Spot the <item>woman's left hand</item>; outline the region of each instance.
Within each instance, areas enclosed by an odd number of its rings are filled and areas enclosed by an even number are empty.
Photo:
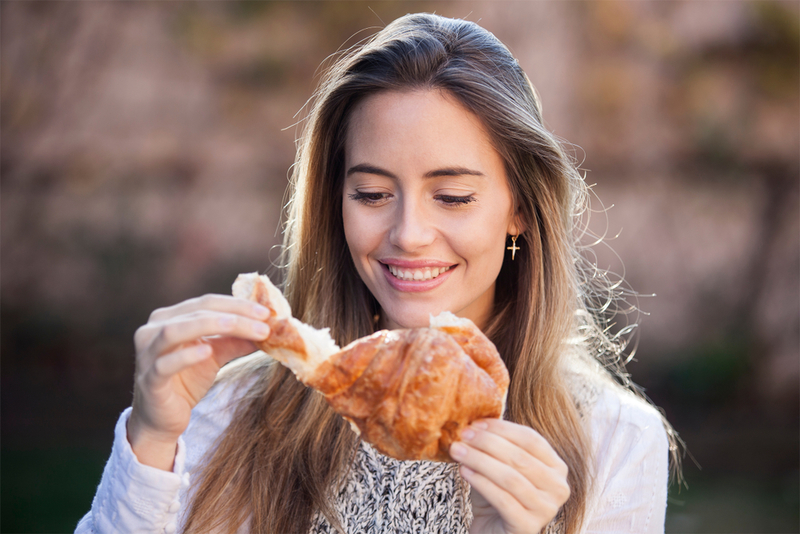
[[[537,533],[551,521],[568,498],[570,493],[567,481],[568,468],[546,440],[531,428],[500,419],[488,419],[474,422],[461,433],[462,441],[454,443],[450,450],[451,456],[461,464],[460,470],[463,478],[472,485],[471,499],[474,518],[471,529],[471,533]]]

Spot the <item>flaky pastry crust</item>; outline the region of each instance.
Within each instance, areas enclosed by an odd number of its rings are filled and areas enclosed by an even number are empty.
[[[334,410],[348,420],[361,437],[382,453],[401,460],[453,461],[448,452],[451,444],[459,439],[461,431],[474,420],[502,417],[509,380],[508,372],[495,347],[471,321],[458,318],[446,312],[432,319],[433,328],[419,328],[393,331],[383,330],[357,340],[340,350],[330,350],[330,354],[309,354],[309,347],[326,346],[318,340],[306,342],[308,325],[298,328],[296,318],[280,317],[276,310],[289,308],[274,302],[277,297],[268,278],[252,273],[246,285],[250,290],[248,295],[235,295],[254,300],[273,310],[273,316],[266,321],[274,331],[259,347],[292,369],[302,382],[322,393]]]

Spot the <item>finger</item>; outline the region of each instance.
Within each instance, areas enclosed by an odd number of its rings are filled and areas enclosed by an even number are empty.
[[[200,297],[193,298],[172,306],[158,309],[152,312],[149,322],[162,322],[180,316],[203,310],[215,311],[239,315],[259,320],[267,320],[272,312],[267,308],[255,302],[226,295],[212,294],[207,294]]]
[[[546,465],[566,474],[568,468],[549,443],[543,436],[531,428],[526,426],[498,419],[486,419],[474,422],[471,426],[478,431],[485,430],[504,438],[537,458]]]
[[[257,351],[258,349],[252,341],[231,337],[209,337],[203,341],[212,347],[214,359],[220,367],[233,360],[240,357]]]
[[[269,309],[255,302],[226,295],[207,294],[201,297],[193,298],[173,306],[159,309],[152,312],[147,324],[139,328],[134,335],[134,343],[139,349],[148,346],[158,333],[161,324],[177,317],[195,314],[205,311],[213,311],[238,315],[261,321],[267,320],[273,314]]]
[[[171,320],[160,325],[158,333],[152,341],[148,350],[151,354],[156,355],[164,354],[177,348],[181,344],[193,342],[206,336],[230,336],[255,341],[265,340],[269,335],[270,329],[266,323],[246,318],[238,315],[212,312],[198,312],[198,313]]]
[[[567,470],[561,471],[546,464],[537,456],[513,443],[501,435],[480,428],[484,426],[479,423],[466,428],[462,433],[461,439],[472,447],[490,456],[501,463],[520,473],[535,486],[540,489],[546,491],[558,490],[561,484],[566,478]]]
[[[529,512],[525,507],[521,505],[517,499],[508,492],[480,473],[473,470],[463,464],[460,468],[460,472],[463,478],[471,485],[473,490],[478,492],[486,501],[487,503],[499,513],[504,523],[512,525],[524,525],[530,528]]]
[[[497,487],[502,488],[504,493],[513,496],[514,500],[519,502],[522,507],[531,510],[536,509],[542,494],[542,490],[520,472],[486,453],[461,442],[456,442],[451,447],[451,455],[456,460]],[[488,501],[490,496],[481,492]]]
[[[512,495],[483,475],[467,467],[462,465],[460,471],[463,478],[472,486],[472,490],[482,497],[484,501],[498,513],[503,524],[503,532],[538,532],[556,516],[561,505],[551,502],[543,501],[533,510],[526,508]],[[473,502],[479,500],[472,496]]]
[[[148,377],[152,382],[153,386],[157,387],[169,381],[171,377],[181,371],[210,357],[212,353],[211,347],[204,343],[200,343],[177,350],[156,359],[152,367]]]

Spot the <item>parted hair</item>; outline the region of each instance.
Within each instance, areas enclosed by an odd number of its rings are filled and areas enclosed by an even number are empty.
[[[480,119],[504,163],[522,233],[514,262],[507,255],[497,280],[493,314],[485,331],[501,353],[511,376],[505,419],[531,427],[543,435],[569,467],[570,496],[560,512],[567,533],[578,532],[584,518],[591,482],[591,462],[588,436],[559,366],[567,339],[574,338],[587,308],[582,304],[573,221],[585,187],[578,171],[555,137],[543,127],[539,97],[515,58],[495,36],[475,23],[427,14],[409,14],[393,22],[363,44],[342,53],[330,67],[311,101],[292,172],[282,254],[285,268],[284,292],[297,318],[316,327],[328,327],[340,347],[372,332],[380,309],[356,271],[345,238],[342,216],[345,146],[349,118],[355,106],[369,95],[384,91],[437,90],[445,92]],[[307,532],[317,510],[340,529],[331,500],[350,467],[359,440],[346,423],[329,408],[321,395],[299,384],[288,370],[265,359],[237,371],[249,377],[248,386],[230,425],[203,465],[184,532],[234,532],[245,522],[256,533]]]

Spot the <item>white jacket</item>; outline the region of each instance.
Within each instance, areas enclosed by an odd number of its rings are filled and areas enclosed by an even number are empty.
[[[659,413],[650,405],[615,385],[590,365],[579,363],[567,373],[584,421],[590,427],[594,457],[594,478],[583,533],[664,533],[668,472],[668,441]],[[191,500],[190,487],[191,478],[208,449],[228,426],[240,393],[247,389],[217,383],[193,410],[190,424],[179,440],[172,473],[139,464],[125,436],[130,407],[123,412],[116,426],[114,444],[90,511],[77,525],[76,534],[134,533],[142,532],[171,534],[179,531]],[[384,456],[362,442],[349,477],[335,504],[347,532],[466,532],[472,518],[468,487],[460,477],[456,465],[431,462],[401,462]],[[312,532],[333,532],[325,518],[318,513],[312,521]],[[548,527],[547,532],[559,532],[555,523]],[[248,532],[245,524],[239,532]]]

